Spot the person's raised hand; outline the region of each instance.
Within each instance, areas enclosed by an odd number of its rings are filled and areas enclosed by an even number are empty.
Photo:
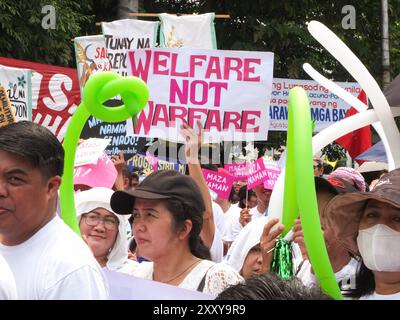
[[[262,234],[260,238],[260,244],[262,255],[263,260],[262,265],[262,273],[270,272],[274,251],[275,244],[278,238],[284,230],[284,225],[279,223],[279,219],[273,218],[268,221],[265,225]],[[273,231],[272,229],[276,225],[278,226]]]

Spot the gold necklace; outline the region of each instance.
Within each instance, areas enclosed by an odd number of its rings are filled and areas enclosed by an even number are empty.
[[[169,283],[173,281],[178,278],[187,271],[193,266],[200,261],[202,260],[200,259],[197,260],[191,264],[189,266],[176,276],[171,279],[167,281],[163,281],[163,283]],[[154,280],[154,276],[153,274],[153,278]]]

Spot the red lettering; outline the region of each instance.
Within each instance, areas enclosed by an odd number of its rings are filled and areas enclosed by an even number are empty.
[[[128,52],[130,61],[131,63],[132,75],[140,78],[144,81],[147,82],[152,52],[151,50],[145,50],[145,60],[143,63],[142,59],[143,61],[142,57],[139,61],[136,61],[135,56],[136,52],[138,51],[130,51]]]
[[[219,57],[211,56],[209,61],[205,75],[205,78],[208,79],[214,74],[217,80],[222,78],[221,72],[221,68],[220,61]]]
[[[261,65],[261,61],[260,59],[250,58],[245,58],[244,61],[243,76],[243,80],[246,81],[260,81],[260,76],[254,77],[250,77],[250,74],[254,74],[255,67],[253,65],[251,68],[250,64],[253,63],[260,65]]]
[[[255,124],[255,120],[260,118],[261,111],[243,111],[242,116],[242,131],[245,132],[258,132],[259,130],[259,126],[251,128],[249,128],[250,125],[254,126]],[[250,118],[250,117],[252,115],[256,117]]]
[[[167,108],[165,104],[156,104],[155,112],[154,115],[152,123],[152,125],[157,126],[159,122],[164,122],[164,126],[167,127],[169,127],[169,123],[168,114]]]
[[[134,134],[138,134],[141,130],[143,126],[144,132],[144,134],[148,134],[151,124],[151,119],[153,118],[154,106],[154,102],[152,101],[148,101],[148,105],[149,106],[144,109],[149,111],[147,117],[144,111],[140,112],[137,118],[137,124],[134,128]]]
[[[229,131],[230,124],[233,124],[236,130],[240,129],[241,125],[240,124],[241,114],[237,112],[230,112],[226,111],[224,117],[224,124],[223,129],[227,131],[228,129]]]
[[[195,72],[196,66],[202,66],[204,61],[208,60],[206,55],[191,55],[190,58],[190,71],[189,76],[191,77],[195,77]]]
[[[176,70],[178,54],[174,53],[172,54],[171,63],[171,76],[186,77],[188,77],[189,73],[188,71],[184,72],[179,72]]]
[[[242,66],[242,60],[239,58],[229,57],[225,57],[224,62],[224,79],[234,79],[234,77],[230,78],[230,73],[231,71],[236,72],[236,78],[238,81],[242,81],[242,74],[241,70]]]
[[[169,113],[170,117],[170,121],[171,125],[172,126],[176,125],[176,120],[179,119],[184,123],[187,123],[187,119],[186,121],[187,115],[187,110],[185,107],[177,106],[170,106]]]
[[[219,131],[222,131],[221,124],[221,119],[220,110],[216,110],[210,109],[208,112],[207,118],[205,122],[204,128],[206,131],[210,131],[211,128],[215,128]]]
[[[196,119],[202,120],[201,119],[201,114],[203,114],[207,115],[207,109],[199,108],[189,108],[188,113],[188,123],[190,127],[194,128],[194,124]]]

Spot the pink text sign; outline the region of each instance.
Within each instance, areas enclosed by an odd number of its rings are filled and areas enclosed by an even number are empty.
[[[279,167],[278,166],[270,165],[266,165],[265,167],[268,177],[268,179],[264,181],[264,186],[266,189],[273,190],[275,184],[281,172]]]
[[[256,186],[260,184],[261,184],[268,179],[268,175],[262,158],[260,158],[257,160],[251,165],[249,167],[247,179],[247,187],[248,189],[252,189]]]
[[[247,173],[249,164],[245,162],[246,163],[239,163],[225,164],[224,167],[234,178],[236,180],[246,180],[247,178]]]
[[[117,175],[117,171],[113,163],[109,157],[104,153],[99,157],[99,158],[96,164],[88,164],[77,167],[74,168],[74,185],[86,185],[92,187],[101,187],[112,188],[115,182]]]
[[[230,191],[231,193],[232,185],[234,180],[232,176],[217,172],[205,169],[202,169],[203,173],[203,175],[209,188],[218,194],[218,197],[225,199],[229,199]]]

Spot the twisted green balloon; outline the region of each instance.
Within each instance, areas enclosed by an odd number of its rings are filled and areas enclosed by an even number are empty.
[[[288,112],[288,120],[286,158],[286,165],[283,214],[282,221],[285,226],[285,232],[291,229],[297,216],[299,211],[308,255],[316,276],[323,291],[335,299],[343,299],[332,268],[327,252],[324,239],[322,234],[317,202],[313,168],[312,137],[312,125],[310,108],[307,95],[304,89],[296,87],[289,91]]]
[[[133,117],[136,121],[136,116],[145,106],[149,97],[149,91],[145,82],[139,78],[133,77],[123,77],[113,72],[101,72],[93,75],[86,84],[83,90],[83,98],[81,103],[72,117],[66,132],[63,145],[65,151],[64,168],[64,173],[62,177],[62,183],[60,187],[60,197],[61,215],[65,223],[71,227],[80,236],[80,231],[77,220],[74,197],[74,162],[77,145],[79,139],[83,128],[86,122],[91,115],[101,120],[112,123],[123,121]],[[118,95],[121,96],[124,105],[110,108],[103,105],[104,102]]]

